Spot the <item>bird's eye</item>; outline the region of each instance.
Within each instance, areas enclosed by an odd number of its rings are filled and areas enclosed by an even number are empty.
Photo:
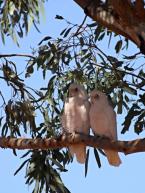
[[[97,99],[99,99],[99,95],[97,93],[94,98]]]
[[[77,92],[78,90],[78,88],[75,88],[74,91]]]

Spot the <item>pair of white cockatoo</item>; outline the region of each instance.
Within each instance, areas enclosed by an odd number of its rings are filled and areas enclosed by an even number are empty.
[[[77,132],[85,134],[89,134],[90,127],[91,127],[94,134],[102,135],[108,137],[113,140],[117,140],[117,134],[116,115],[111,105],[110,105],[106,95],[100,91],[94,90],[90,93],[90,102],[89,102],[87,93],[84,88],[84,87],[78,84],[74,83],[69,86],[69,93],[68,97],[65,102],[64,106],[64,110],[63,114],[61,118],[62,125],[64,132],[73,133],[73,132]],[[77,144],[69,146],[69,150],[72,156],[76,155],[77,161],[81,163],[85,163],[86,157],[86,146],[84,145],[78,145]],[[120,156],[119,158],[118,152],[110,150],[104,150],[110,165],[117,166],[121,164]]]

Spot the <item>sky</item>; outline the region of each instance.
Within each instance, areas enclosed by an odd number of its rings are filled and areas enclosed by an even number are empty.
[[[119,168],[111,167],[108,163],[105,157],[101,156],[100,155],[102,166],[100,169],[97,166],[92,149],[89,160],[88,174],[86,178],[85,177],[84,172],[85,174],[84,165],[78,164],[75,159],[73,163],[67,166],[68,172],[62,174],[61,176],[65,184],[69,189],[73,193],[97,193],[95,192],[102,193],[144,193],[144,175],[145,153],[139,153],[126,156],[122,154],[120,154],[122,160],[122,164]],[[57,22],[54,18],[56,14],[61,15],[74,23],[81,23],[84,17],[84,14],[80,7],[73,2],[73,0],[54,0],[49,0],[47,6],[45,7],[46,13],[45,21],[43,19],[39,28],[42,33],[38,33],[33,27],[28,34],[28,36],[20,40],[20,49],[15,45],[11,39],[7,38],[5,47],[0,41],[0,53],[30,53],[31,47],[35,47],[39,43],[42,38],[48,35],[55,37],[55,36],[59,35],[60,30],[66,25],[62,22]],[[19,166],[23,160],[19,159],[24,152],[22,151],[18,152],[18,156],[16,158],[13,154],[11,150],[7,149],[1,149],[0,152],[0,193],[7,193],[11,192],[16,193],[31,193],[33,187],[28,187],[25,183],[25,169],[21,170],[19,174],[14,177],[14,173]],[[121,128],[121,124],[123,120],[122,116],[117,116],[118,130],[118,138],[121,140],[129,140],[145,136],[144,132],[140,137],[130,132],[124,135],[120,135]],[[136,51],[136,47],[132,45],[128,54],[130,55]],[[18,65],[20,65],[20,68],[23,67],[23,63],[22,59],[17,59]],[[106,50],[106,44],[101,46]],[[41,86],[41,81],[39,81],[39,86]],[[110,49],[109,52],[114,53]],[[35,84],[35,78],[33,83],[31,84]]]

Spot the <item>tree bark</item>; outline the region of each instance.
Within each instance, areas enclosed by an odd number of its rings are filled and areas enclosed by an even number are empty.
[[[46,150],[48,149],[68,147],[73,144],[78,144],[82,143],[88,146],[103,149],[108,149],[113,150],[124,153],[125,155],[140,152],[145,152],[145,138],[141,139],[138,139],[130,141],[113,141],[105,137],[97,136],[93,136],[76,133],[72,135],[71,132],[70,134],[59,136],[61,137],[44,139],[40,138],[33,139],[23,138],[18,138],[4,137],[0,137],[0,147],[3,148],[8,148],[21,150],[26,149],[37,149]]]
[[[74,0],[84,11],[84,12],[94,20],[101,24],[103,26],[118,34],[122,35],[128,39],[134,42],[143,54],[145,54],[145,16],[144,1],[142,0],[138,0],[134,3],[131,2],[131,0],[109,0],[104,3],[101,2],[101,0]]]

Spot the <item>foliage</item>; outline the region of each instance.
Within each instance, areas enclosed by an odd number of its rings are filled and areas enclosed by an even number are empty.
[[[0,78],[1,84],[11,92],[9,99],[2,86],[0,89],[2,116],[0,117],[1,133],[2,136],[8,136],[17,137],[27,135],[33,138],[47,138],[60,135],[61,131],[60,117],[62,112],[64,99],[67,94],[67,88],[71,82],[76,81],[84,85],[88,92],[94,88],[99,89],[107,93],[110,97],[118,114],[126,115],[125,119],[123,123],[122,134],[130,129],[130,126],[134,127],[134,131],[138,134],[142,132],[145,126],[144,118],[145,112],[144,108],[145,102],[145,79],[144,64],[140,65],[137,63],[144,55],[121,56],[121,53],[126,51],[129,42],[98,25],[95,23],[79,25],[68,22],[61,16],[57,15],[56,17],[59,21],[63,20],[67,23],[67,27],[61,31],[60,36],[56,39],[49,36],[43,38],[36,49],[33,51],[34,57],[30,57],[23,72],[18,67],[16,63],[7,59],[6,57],[1,59],[0,68]],[[33,193],[43,192],[42,191],[54,193],[55,192],[70,192],[63,183],[60,177],[60,173],[68,171],[65,168],[72,160],[67,150],[58,149],[54,150],[50,150],[44,151],[28,151],[23,157],[28,157],[14,174],[17,174],[26,164],[26,184],[30,185],[35,182]],[[13,7],[18,7],[18,9],[8,9],[11,2],[7,1],[5,4],[1,3],[3,18],[1,21],[1,30],[2,36],[9,34],[13,36],[15,27],[17,24],[21,32],[17,32],[20,37],[23,33],[22,31],[23,25],[27,33],[28,30],[28,20],[27,13],[29,13],[33,22],[39,18],[38,5],[37,1],[30,2],[24,11],[21,7],[25,8],[24,1],[13,1]],[[117,54],[112,56],[108,55],[97,46],[108,39],[108,46],[114,38],[116,41],[114,48]],[[37,87],[37,84],[31,87],[28,85],[37,73],[43,78],[44,86],[40,88]],[[98,166],[101,167],[99,153],[102,151],[94,149],[94,153]],[[89,154],[88,150],[85,172],[87,174]],[[11,12],[14,13],[15,18],[12,17]],[[8,18],[4,17],[7,13]],[[30,9],[33,3],[33,9]]]
[[[23,1],[17,0],[19,1],[15,0],[12,1],[10,0],[6,1],[0,1],[0,25],[1,37],[4,44],[5,40],[5,35],[13,37],[12,38],[18,45],[17,36],[21,38],[23,37],[24,32],[27,34],[29,30],[31,25],[33,24],[36,28],[38,31],[37,25],[39,22],[40,14],[40,10],[42,13],[44,12],[43,7],[45,0],[37,0],[29,1],[21,0]]]

